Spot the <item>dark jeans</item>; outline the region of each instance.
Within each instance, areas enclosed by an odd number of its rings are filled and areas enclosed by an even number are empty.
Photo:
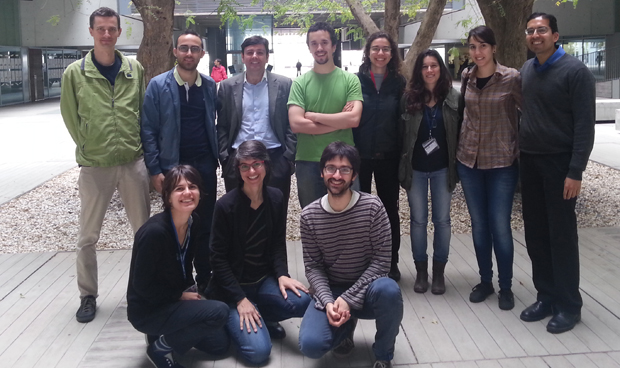
[[[583,304],[579,289],[580,272],[577,225],[575,209],[576,198],[568,200],[563,199],[564,182],[568,172],[571,154],[535,155],[521,153],[521,174],[523,213],[527,250],[532,262],[533,283],[538,293],[537,300],[552,303],[557,309],[572,313],[580,313]]]
[[[290,161],[283,156],[284,148],[280,147],[279,148],[269,149],[268,152],[270,159],[271,169],[269,182],[266,185],[280,189],[284,196],[285,208],[288,208],[288,203],[290,195],[291,178],[293,165]],[[236,174],[236,168],[232,167],[236,150],[233,150],[230,154],[225,168],[223,168],[223,175],[226,191],[228,192],[238,187],[239,183]]]
[[[229,339],[225,329],[225,325],[228,319],[228,306],[222,302],[210,300],[191,300],[189,301],[178,301],[163,308],[137,322],[132,321],[132,325],[139,331],[148,335],[159,336],[163,334],[167,344],[180,354],[184,354],[193,347],[210,354],[219,355],[226,353],[229,347]]]
[[[495,253],[500,289],[511,289],[513,272],[514,245],[512,235],[511,222],[512,208],[519,170],[516,163],[507,167],[492,169],[484,169],[470,168],[457,161],[457,169],[462,185],[472,224],[472,234],[481,281],[487,283],[491,283],[493,275],[492,265],[492,254]]]
[[[392,262],[397,263],[399,259],[400,239],[399,200],[399,190],[400,190],[398,177],[399,159],[388,159],[382,160],[362,159],[359,177],[360,189],[362,192],[371,193],[371,183],[373,172],[374,172],[375,181],[377,194],[384,206],[390,222],[392,238]]]
[[[194,261],[194,265],[196,272],[196,283],[201,286],[207,285],[210,279],[211,271],[209,260],[209,242],[212,220],[217,193],[217,176],[216,172],[217,166],[217,161],[209,154],[189,160],[182,160],[179,164],[189,165],[195,168],[201,176],[202,183],[201,192],[201,198],[196,211],[201,220],[202,226],[200,235],[205,241],[197,247]]]

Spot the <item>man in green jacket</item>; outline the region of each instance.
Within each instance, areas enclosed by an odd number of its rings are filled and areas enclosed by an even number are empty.
[[[89,31],[94,40],[94,48],[83,58],[71,64],[66,70],[62,78],[61,112],[67,128],[76,145],[76,160],[81,169],[78,181],[81,204],[77,250],[77,279],[81,303],[76,315],[77,321],[83,323],[93,321],[96,311],[96,298],[98,294],[98,281],[96,247],[105,214],[115,190],[118,189],[134,234],[150,216],[149,179],[142,155],[142,146],[140,136],[140,114],[145,88],[143,68],[137,61],[128,59],[115,49],[116,42],[121,33],[119,14],[110,8],[101,7],[91,14]]]

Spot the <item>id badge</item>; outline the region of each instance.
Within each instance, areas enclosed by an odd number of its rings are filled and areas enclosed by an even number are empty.
[[[439,145],[434,137],[430,137],[427,141],[423,142],[422,145],[427,155],[429,155],[439,149]]]

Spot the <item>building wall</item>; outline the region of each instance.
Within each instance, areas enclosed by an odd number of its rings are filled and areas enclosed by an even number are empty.
[[[579,36],[599,36],[614,33],[615,15],[615,0],[579,0],[576,9],[572,2],[561,3],[558,7],[554,1],[536,1],[534,4],[534,11],[549,13],[555,15],[558,20],[558,24],[559,32],[562,37]]]
[[[93,41],[88,31],[90,14],[99,7],[106,6],[116,10],[118,6],[117,0],[83,1],[79,8],[74,6],[75,1],[67,0],[48,0],[43,7],[40,1],[20,1],[21,39],[22,46],[31,47],[92,47]],[[141,41],[143,34],[142,22],[121,16],[121,27],[123,31],[117,42],[117,47],[124,48],[137,48]],[[55,26],[48,22],[52,16],[59,16],[59,22]]]
[[[19,0],[2,0],[2,11],[0,11],[0,45],[9,46],[19,46],[20,42],[19,32],[20,30],[18,13],[19,15]]]
[[[438,25],[434,38],[434,40],[444,40],[452,42],[457,42],[465,37],[467,31],[476,25],[485,24],[482,16],[475,0],[464,0],[465,6],[461,10],[448,11],[444,13]],[[422,22],[417,22],[406,26],[401,31],[402,38],[401,43],[411,44],[415,38]],[[459,23],[466,20],[474,21],[474,25],[471,25],[466,28]]]

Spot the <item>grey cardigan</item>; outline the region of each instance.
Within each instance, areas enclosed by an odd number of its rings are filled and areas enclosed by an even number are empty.
[[[401,185],[405,190],[409,190],[411,186],[413,169],[412,168],[412,156],[419,129],[423,116],[423,110],[410,115],[406,110],[406,95],[402,95],[400,107],[401,117],[399,124],[399,131],[403,140],[401,156],[399,166],[399,180]],[[449,162],[448,171],[448,185],[451,193],[456,186],[458,179],[456,168],[456,153],[459,131],[462,120],[462,100],[459,92],[452,88],[442,105],[442,111],[448,147]]]

